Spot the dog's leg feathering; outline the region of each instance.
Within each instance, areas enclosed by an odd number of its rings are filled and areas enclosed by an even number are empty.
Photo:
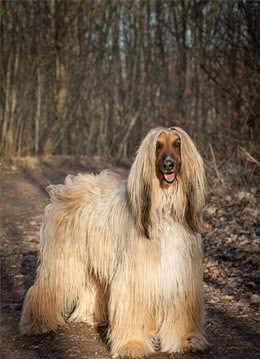
[[[129,288],[124,291],[125,283],[125,278],[123,278],[124,282],[116,281],[116,287],[111,288],[111,294],[109,303],[110,329],[109,336],[112,358],[126,356],[134,358],[139,358],[155,352],[153,345],[153,338],[155,331],[155,329],[151,323],[147,307],[145,304],[134,300],[133,295],[130,288]]]
[[[86,270],[87,264],[84,257],[86,241],[86,232],[81,223],[82,210],[71,206],[71,202],[69,202],[70,207],[60,201],[51,204],[46,207],[45,218],[45,223],[41,231],[40,254],[40,262],[35,283],[29,290],[25,298],[20,325],[20,329],[23,334],[38,334],[49,331],[56,330],[59,326],[63,325],[75,307],[78,312],[74,315],[74,319],[81,320],[86,320],[86,314],[83,309],[87,308],[84,297],[86,294]]]
[[[203,309],[199,303],[191,309],[188,302],[184,300],[182,301],[177,300],[175,304],[169,305],[163,316],[162,324],[159,333],[161,344],[161,351],[171,353],[181,353],[189,351],[203,351],[209,346],[203,332]]]
[[[65,324],[64,319],[60,312],[56,310],[56,305],[55,300],[53,295],[47,288],[43,288],[40,284],[36,284],[29,289],[25,298],[20,326],[21,333],[27,335],[36,334],[40,334],[46,332],[52,331],[57,329],[57,327]]]

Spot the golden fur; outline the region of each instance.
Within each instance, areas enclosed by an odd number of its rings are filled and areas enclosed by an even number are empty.
[[[204,313],[203,306],[203,280],[201,239],[199,234],[202,224],[201,214],[204,204],[204,191],[205,187],[203,161],[189,136],[180,128],[158,128],[150,131],[141,144],[127,180],[123,180],[118,176],[108,171],[104,171],[98,175],[90,174],[67,177],[64,185],[53,185],[48,187],[51,203],[46,207],[44,224],[41,231],[40,257],[35,284],[29,290],[25,299],[20,326],[22,334],[36,334],[56,329],[69,321],[85,321],[90,324],[94,324],[101,320],[109,320],[109,338],[112,357],[126,355],[137,357],[152,353],[160,346],[162,352],[180,352],[190,350],[203,350],[207,344],[203,330]],[[167,135],[176,134],[180,140],[181,166],[174,184],[163,189],[156,175],[156,147],[159,136],[163,133]]]

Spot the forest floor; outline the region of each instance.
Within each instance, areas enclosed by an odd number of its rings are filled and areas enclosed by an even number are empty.
[[[23,299],[26,291],[33,281],[35,274],[40,225],[43,220],[44,207],[49,202],[45,188],[49,183],[61,183],[67,174],[89,171],[98,172],[108,165],[98,160],[88,163],[80,159],[73,160],[64,157],[53,160],[30,160],[28,165],[24,164],[7,165],[2,163],[0,168],[1,248],[1,359],[36,359],[40,358],[63,359],[76,358],[80,359],[101,358],[109,358],[108,352],[98,333],[84,324],[71,325],[54,333],[33,337],[23,337],[19,334],[18,327]],[[206,331],[211,347],[207,352],[181,355],[155,354],[150,358],[217,359],[240,359],[260,358],[260,226],[259,191],[256,187],[238,188],[231,188],[227,186],[212,186],[209,192],[205,214],[207,233],[204,237],[205,257],[205,290],[207,317]],[[119,172],[126,173],[125,169],[116,168]]]

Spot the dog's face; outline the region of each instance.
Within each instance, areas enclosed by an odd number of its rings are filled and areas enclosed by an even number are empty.
[[[176,183],[176,180],[181,167],[181,142],[179,137],[177,133],[173,132],[162,132],[159,136],[156,146],[156,174],[162,188],[166,188]]]

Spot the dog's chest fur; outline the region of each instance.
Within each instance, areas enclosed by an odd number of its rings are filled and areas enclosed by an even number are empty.
[[[198,268],[200,272],[201,260],[202,256],[200,239],[188,231],[183,224],[178,223],[174,217],[174,204],[176,200],[176,195],[175,191],[170,190],[161,191],[161,196],[160,205],[156,212],[155,224],[156,223],[154,232],[155,238],[160,244],[160,252],[159,263],[157,260],[156,270],[159,277],[159,284],[162,296],[172,296],[172,292],[176,295],[186,292],[189,288],[192,280],[197,273]]]

